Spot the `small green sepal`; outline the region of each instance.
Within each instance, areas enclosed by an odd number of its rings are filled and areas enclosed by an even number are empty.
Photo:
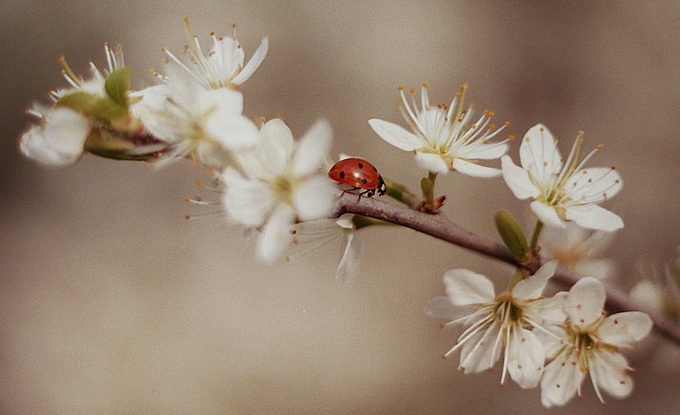
[[[127,109],[121,106],[108,97],[104,97],[83,91],[78,91],[64,95],[56,101],[55,107],[67,107],[102,122],[109,124],[113,121],[120,119],[127,114]]]
[[[117,69],[108,75],[105,81],[105,90],[107,95],[113,102],[126,109],[128,108],[128,93],[130,86],[130,81],[132,72],[130,68],[126,67],[122,67]]]

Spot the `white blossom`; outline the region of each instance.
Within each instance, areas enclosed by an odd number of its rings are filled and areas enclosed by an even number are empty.
[[[581,227],[572,222],[567,224],[567,228],[551,227],[545,227],[540,237],[541,257],[545,260],[553,259],[581,276],[591,276],[603,280],[611,279],[616,273],[616,264],[612,258],[602,258],[603,253],[613,241],[616,232],[595,231]]]
[[[465,269],[454,269],[447,272],[444,276],[448,297],[437,297],[425,304],[424,309],[427,314],[434,317],[442,317],[451,320],[449,324],[463,324],[466,328],[454,346],[446,353],[444,358],[461,348],[461,353],[459,369],[467,373],[475,373],[492,368],[502,353],[504,359],[501,384],[504,384],[506,373],[523,388],[532,388],[538,385],[543,369],[545,354],[543,344],[535,334],[536,331],[547,330],[543,327],[563,321],[564,315],[561,308],[554,306],[550,298],[542,298],[541,294],[548,280],[554,273],[557,263],[549,262],[544,265],[532,276],[519,282],[509,291],[505,291],[495,296],[492,282],[484,276]]]
[[[553,359],[545,368],[541,382],[541,399],[544,406],[548,407],[565,405],[576,393],[581,398],[581,384],[589,373],[595,392],[602,403],[606,404],[602,392],[606,392],[617,398],[625,398],[633,392],[633,382],[628,372],[632,371],[625,358],[619,351],[622,348],[632,348],[632,343],[640,341],[649,333],[652,327],[652,320],[643,312],[625,312],[612,315],[607,317],[603,310],[606,297],[603,285],[596,279],[589,276],[578,281],[569,291],[560,297],[563,301],[563,307],[568,318],[567,322],[561,329],[553,332],[560,336],[557,340],[552,336],[544,336],[548,357]]]
[[[166,83],[140,91],[134,95],[138,99],[131,109],[132,113],[142,121],[146,130],[156,138],[170,144],[171,149],[163,155],[165,161],[178,157],[187,157],[208,166],[223,170],[231,159],[229,152],[241,151],[257,144],[259,131],[254,122],[242,114],[243,106],[243,97],[240,92],[226,88],[206,90],[178,69],[171,69],[172,75]]]
[[[63,166],[70,165],[79,160],[85,150],[86,141],[92,128],[92,120],[85,115],[67,106],[51,106],[39,104],[35,104],[26,112],[38,119],[38,124],[30,127],[21,137],[19,143],[19,148],[24,155],[40,163],[51,166]],[[124,66],[122,48],[118,47],[115,51],[107,44],[103,44],[108,64],[102,73],[91,61],[88,65],[91,77],[86,80],[78,76],[71,70],[64,57],[59,60],[64,68],[63,75],[71,88],[62,88],[50,91],[50,99],[54,103],[67,96],[79,92],[85,92],[101,97],[107,97],[104,85],[107,76],[114,71]]]
[[[61,107],[50,109],[42,109],[37,106],[29,112],[39,118],[41,124],[33,126],[20,137],[19,148],[24,155],[40,163],[51,166],[65,166],[75,163],[83,154],[86,140],[90,132],[90,121],[83,115],[69,108]]]
[[[488,141],[506,127],[507,123],[497,129],[491,121],[494,116],[493,112],[485,110],[477,122],[472,122],[473,107],[463,108],[464,93],[467,86],[463,86],[450,105],[430,105],[427,84],[423,84],[421,91],[420,109],[415,100],[415,91],[411,89],[411,104],[406,98],[403,88],[399,87],[402,99],[400,108],[404,117],[412,132],[396,124],[378,119],[369,119],[369,124],[378,135],[389,143],[402,150],[415,152],[416,162],[422,167],[433,173],[446,173],[450,171],[459,171],[464,174],[477,177],[495,177],[500,175],[500,170],[478,164],[478,160],[487,160],[499,158],[507,152],[508,148],[507,140],[499,142]]]
[[[192,32],[187,19],[184,19],[190,39],[190,44],[185,47],[185,62],[178,58],[167,49],[163,49],[171,60],[182,68],[201,85],[206,89],[212,89],[229,88],[236,89],[252,76],[264,59],[268,50],[268,39],[264,38],[255,53],[244,67],[245,54],[241,45],[235,36],[235,27],[233,37],[225,36],[218,36],[214,33],[211,34],[213,44],[205,55],[196,36]]]
[[[563,159],[557,146],[557,141],[544,125],[538,124],[530,129],[525,136],[520,147],[520,159],[522,167],[516,166],[509,156],[502,156],[502,168],[504,180],[518,199],[532,198],[531,208],[541,221],[551,226],[566,227],[565,222],[572,221],[582,227],[607,231],[611,231],[624,227],[621,217],[597,205],[617,195],[622,186],[622,180],[615,168],[584,168],[585,163],[599,148],[593,151],[580,162],[581,150],[583,142],[582,131],[578,136],[567,160]]]
[[[254,149],[237,154],[237,165],[228,167],[220,177],[227,187],[223,199],[228,216],[235,221],[250,227],[259,228],[261,232],[258,244],[259,257],[270,262],[279,257],[292,240],[292,228],[295,222],[313,220],[327,217],[333,208],[337,192],[336,188],[320,168],[330,148],[331,142],[331,128],[326,120],[317,121],[303,137],[300,141],[296,143],[290,130],[281,119],[273,119],[264,124],[260,130],[259,143]]]

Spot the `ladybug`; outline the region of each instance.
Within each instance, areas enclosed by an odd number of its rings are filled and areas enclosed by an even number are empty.
[[[376,191],[380,197],[386,193],[386,186],[382,178],[375,167],[366,160],[359,158],[346,158],[339,161],[331,167],[328,173],[329,178],[339,183],[353,187],[353,190],[364,190],[358,194],[360,198],[362,194],[369,197],[375,196]]]

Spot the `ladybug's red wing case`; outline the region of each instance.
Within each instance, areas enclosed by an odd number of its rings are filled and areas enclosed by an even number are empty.
[[[360,194],[364,194],[369,197],[374,195],[377,191],[379,195],[385,195],[385,185],[383,180],[377,170],[372,164],[365,160],[360,158],[347,158],[337,162],[329,171],[328,176],[333,180],[339,183],[351,186],[356,189],[361,189],[365,191]]]

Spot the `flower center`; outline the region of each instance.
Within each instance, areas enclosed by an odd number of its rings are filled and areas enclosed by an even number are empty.
[[[271,183],[271,187],[274,193],[276,199],[280,201],[288,204],[292,204],[292,193],[296,183],[289,178],[284,176],[279,176]]]

